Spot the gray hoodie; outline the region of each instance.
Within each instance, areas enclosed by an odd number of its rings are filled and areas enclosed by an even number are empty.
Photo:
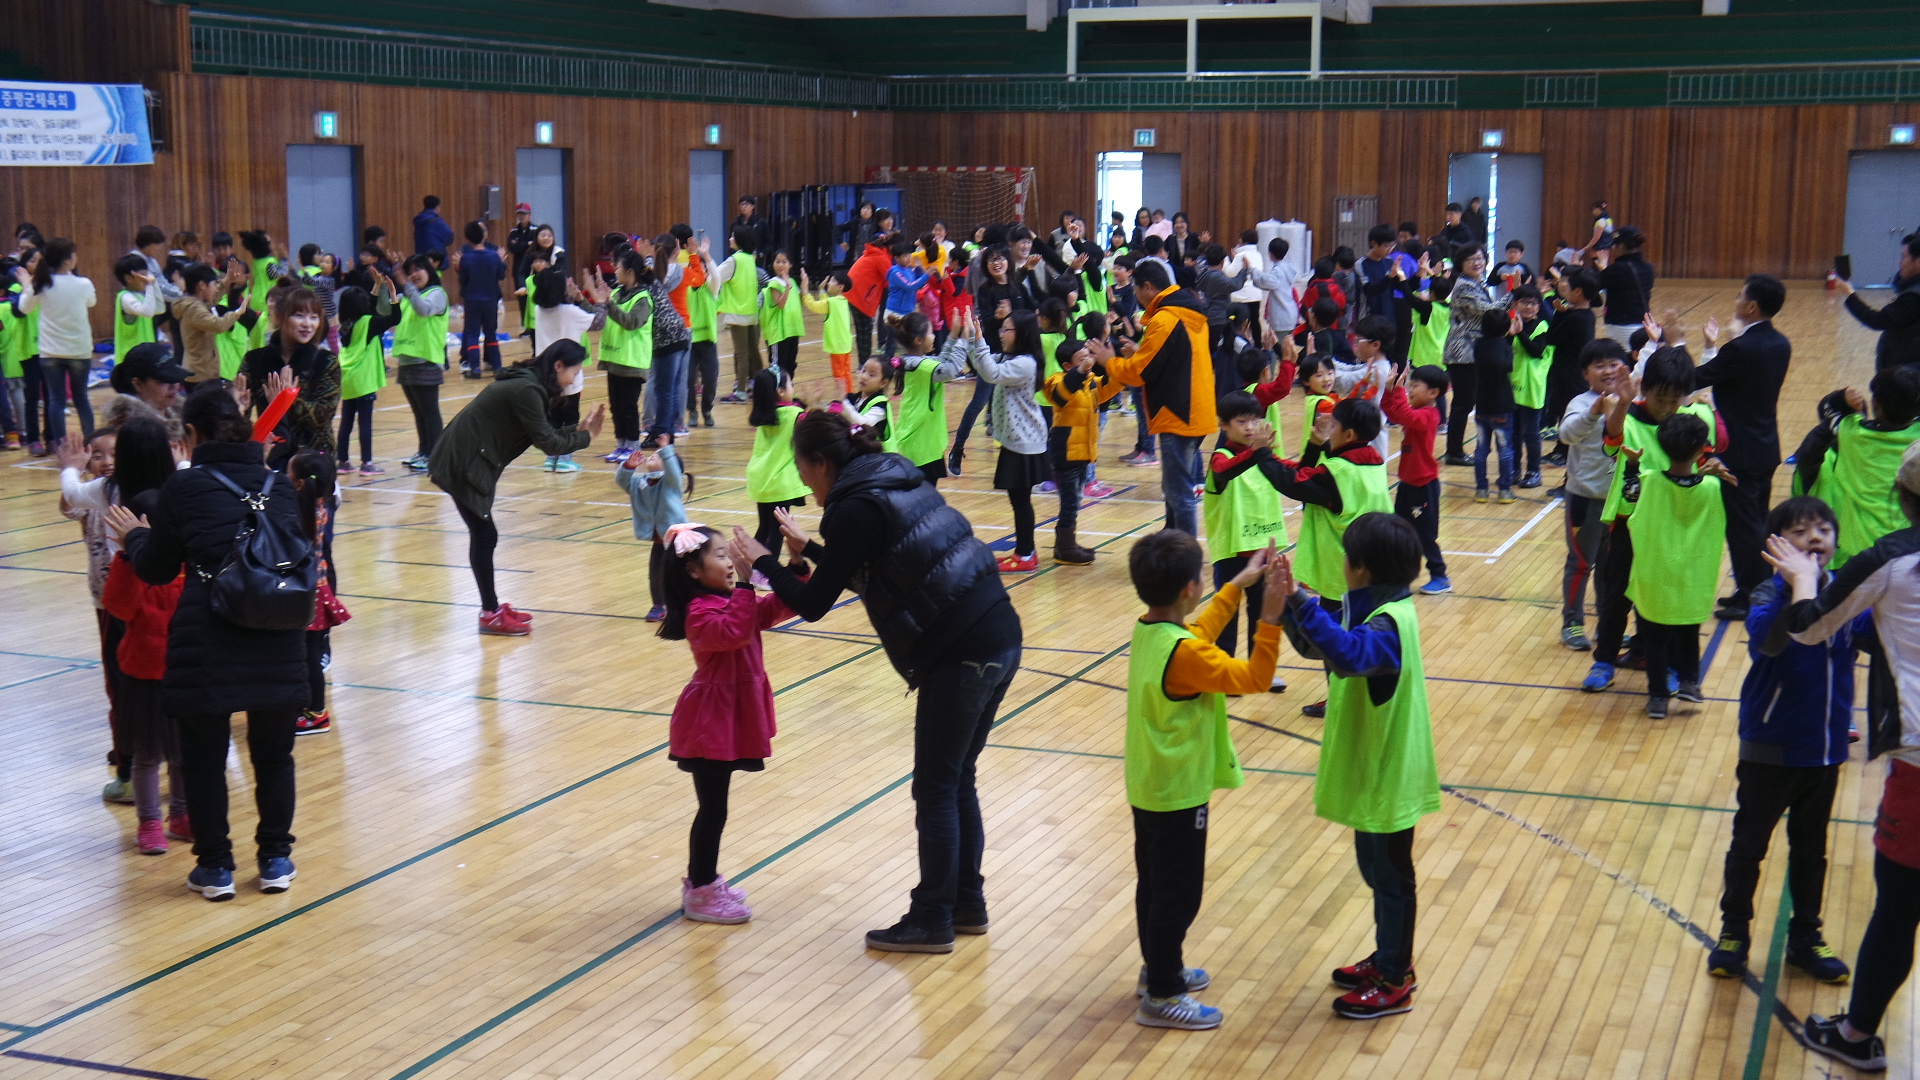
[[[1591,408],[1601,396],[1590,390],[1575,397],[1569,404],[1559,427],[1559,439],[1567,448],[1566,490],[1568,494],[1591,498],[1603,498],[1608,494],[1616,460],[1605,452],[1604,441],[1607,418],[1605,414],[1594,415]]]

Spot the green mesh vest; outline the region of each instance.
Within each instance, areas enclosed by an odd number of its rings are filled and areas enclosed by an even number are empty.
[[[1440,810],[1440,791],[1424,676],[1418,619],[1410,596],[1379,606],[1370,617],[1387,614],[1395,624],[1400,639],[1401,667],[1394,691],[1384,704],[1373,705],[1366,678],[1329,675],[1325,719],[1313,794],[1316,815],[1364,833],[1393,833],[1414,827],[1422,816]]]
[[[1283,516],[1284,510],[1279,492],[1256,467],[1248,467],[1221,489],[1213,469],[1208,469],[1202,499],[1202,509],[1210,560],[1217,563],[1243,553],[1263,549],[1271,539],[1284,549],[1289,542]],[[1233,451],[1221,446],[1213,451],[1213,459],[1234,457]]]
[[[1208,803],[1214,790],[1237,788],[1244,784],[1244,773],[1231,739],[1224,694],[1208,693],[1184,699],[1172,699],[1165,692],[1165,676],[1178,644],[1195,636],[1178,623],[1136,621],[1133,631],[1129,662],[1124,772],[1129,804],[1146,811],[1165,812],[1187,809]]]
[[[1342,511],[1336,515],[1323,506],[1305,505],[1294,561],[1298,580],[1322,596],[1339,599],[1346,592],[1344,533],[1355,518],[1366,512],[1391,512],[1392,504],[1388,492],[1385,467],[1381,465],[1356,465],[1341,457],[1325,457],[1321,462],[1335,480],[1341,495]]]
[[[1711,617],[1715,608],[1726,522],[1718,477],[1703,477],[1698,484],[1684,487],[1663,471],[1642,474],[1640,499],[1628,523],[1635,553],[1626,592],[1640,618],[1661,624],[1696,625]]]

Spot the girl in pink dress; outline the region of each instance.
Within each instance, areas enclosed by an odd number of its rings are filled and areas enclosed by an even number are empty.
[[[691,828],[688,871],[682,882],[683,915],[691,921],[727,924],[745,923],[752,917],[743,890],[730,887],[716,869],[721,839],[727,817],[730,779],[734,771],[762,771],[776,730],[773,693],[764,668],[761,632],[795,615],[771,593],[759,595],[750,582],[751,564],[734,560],[720,532],[701,524],[674,524],[664,535],[667,557],[662,583],[667,614],[657,633],[667,640],[687,640],[697,665],[692,679],[680,696],[670,720],[669,757],[693,777],[698,809]]]

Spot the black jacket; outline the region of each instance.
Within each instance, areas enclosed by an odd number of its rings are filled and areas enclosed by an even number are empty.
[[[1511,380],[1513,365],[1512,341],[1511,337],[1483,338],[1474,343],[1473,355],[1476,371],[1476,395],[1474,403],[1478,415],[1489,417],[1512,417],[1516,406]]]
[[[271,403],[266,393],[267,378],[282,367],[289,367],[300,388],[295,400],[275,430],[275,437],[268,451],[268,464],[278,469],[298,450],[310,448],[333,452],[335,444],[333,424],[340,400],[341,372],[337,356],[321,344],[310,343],[296,348],[291,358],[284,356],[279,331],[275,331],[262,348],[249,351],[243,361],[254,412],[258,415]]]
[[[1735,473],[1768,471],[1778,466],[1781,460],[1777,421],[1778,398],[1792,357],[1790,341],[1765,320],[1720,347],[1717,356],[1696,368],[1694,389],[1714,388],[1714,406],[1727,428],[1728,446],[1720,458]]]
[[[1610,325],[1639,326],[1650,308],[1650,296],[1655,283],[1654,269],[1639,252],[1616,256],[1598,275],[1606,297],[1605,322]]]
[[[824,545],[810,545],[806,556],[818,566],[810,579],[802,583],[771,554],[755,562],[785,604],[810,621],[823,617],[845,587],[858,592],[889,660],[910,686],[917,686],[929,668],[946,660],[983,658],[1020,645],[1020,628],[991,552],[978,540],[966,518],[947,504],[916,467],[897,454],[869,454],[854,458],[842,469],[826,499],[819,531]],[[849,551],[858,552],[857,566],[847,562]]]
[[[1200,244],[1196,234],[1189,233],[1184,242],[1176,232],[1164,239],[1166,260],[1176,267],[1197,256]]]
[[[1920,363],[1920,276],[1895,282],[1896,295],[1885,307],[1875,310],[1856,294],[1850,294],[1845,301],[1846,309],[1863,325],[1881,332],[1876,347],[1876,372],[1901,364]]]
[[[204,443],[194,449],[191,468],[175,472],[161,488],[148,528],[128,532],[124,546],[138,576],[152,585],[169,583],[185,569],[186,581],[169,629],[162,707],[169,716],[228,714],[248,710],[299,711],[308,701],[305,630],[266,631],[235,626],[214,613],[198,570],[214,572],[225,558],[247,513],[245,504],[206,472],[216,470],[249,493],[260,491],[268,476],[260,443]],[[266,503],[266,514],[299,529],[297,501],[290,483],[278,476]]]

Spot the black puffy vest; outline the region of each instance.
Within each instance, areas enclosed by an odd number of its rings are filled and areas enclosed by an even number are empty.
[[[995,559],[962,514],[950,507],[916,467],[897,454],[872,454],[855,458],[842,470],[828,496],[827,518],[835,507],[857,498],[870,501],[882,509],[887,519],[888,549],[864,568],[853,583],[891,663],[910,686],[918,685],[917,647],[930,626],[976,588],[1003,592]],[[830,530],[823,518],[822,534]]]

